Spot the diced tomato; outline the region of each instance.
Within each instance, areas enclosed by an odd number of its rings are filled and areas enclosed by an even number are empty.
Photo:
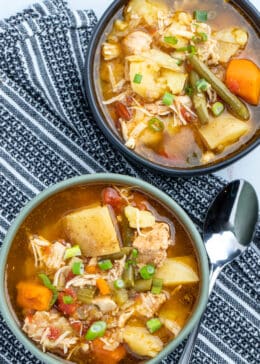
[[[75,277],[75,276],[72,271],[70,271],[67,276],[65,280],[66,282],[66,283]]]
[[[61,334],[61,332],[59,328],[55,327],[50,327],[49,330],[50,328],[50,332],[47,337],[51,340],[55,341],[55,340],[59,339],[58,338]]]
[[[73,289],[65,289],[64,291],[59,293],[58,299],[57,302],[58,310],[65,314],[69,316],[75,313],[77,307],[76,300],[77,297],[76,294]],[[73,302],[69,304],[64,303],[63,298],[65,296],[70,296],[73,298]]]
[[[183,117],[184,117],[187,122],[192,122],[194,119],[193,115],[192,115],[183,107],[181,107],[181,113]]]
[[[150,35],[152,35],[152,36],[156,34],[157,32],[157,28],[152,26],[148,27],[147,29]]]
[[[146,204],[147,200],[140,194],[136,192],[133,195],[133,205],[139,209],[140,210],[145,210],[147,209]]]
[[[121,102],[116,102],[115,105],[115,111],[118,118],[122,118],[123,120],[127,120],[127,121],[131,119],[131,115],[126,105]]]
[[[102,199],[103,203],[112,206],[118,213],[121,208],[123,204],[123,200],[119,194],[115,189],[111,187],[106,187],[102,192]]]
[[[79,335],[82,333],[82,328],[83,326],[81,322],[77,321],[75,322],[71,322],[70,324],[75,332]]]

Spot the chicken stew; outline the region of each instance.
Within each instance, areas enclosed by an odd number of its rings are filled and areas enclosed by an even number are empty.
[[[28,216],[16,235],[8,257],[6,279],[9,298],[23,331],[42,350],[79,364],[100,364],[105,362],[109,364],[126,364],[144,362],[157,355],[181,331],[191,314],[198,298],[200,286],[200,276],[196,255],[189,235],[175,217],[160,203],[137,189],[125,186],[90,185],[74,187],[56,194],[41,204]],[[21,252],[24,259],[21,263]]]
[[[119,132],[126,146],[147,159],[163,166],[182,168],[192,168],[203,165],[211,164],[224,159],[241,148],[259,131],[260,110],[258,106],[260,91],[260,58],[258,50],[259,46],[259,35],[250,23],[230,3],[223,0],[215,0],[202,4],[198,0],[186,1],[129,0],[122,13],[114,20],[110,31],[101,47],[101,57],[99,70],[103,104],[115,129]]]

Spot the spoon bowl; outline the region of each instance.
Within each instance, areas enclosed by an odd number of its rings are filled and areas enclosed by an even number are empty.
[[[243,252],[252,240],[255,229],[258,219],[258,202],[256,193],[251,184],[243,180],[236,180],[227,185],[217,196],[209,208],[204,226],[204,241],[211,265],[215,267],[221,266],[222,268],[233,260]]]
[[[216,197],[210,206],[208,210],[204,226],[204,241],[210,264],[210,272],[209,295],[210,296],[217,278],[222,269],[236,258],[245,250],[252,240],[255,232],[256,225],[258,221],[259,206],[256,192],[250,183],[244,180],[235,180],[227,185]],[[191,358],[202,320],[202,318],[190,335],[178,364],[188,364]]]

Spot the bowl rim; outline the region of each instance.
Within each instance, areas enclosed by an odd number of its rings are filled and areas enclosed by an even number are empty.
[[[3,293],[0,302],[0,310],[4,319],[11,330],[18,340],[33,354],[39,359],[48,364],[69,363],[69,361],[60,359],[56,359],[50,354],[43,353],[22,331],[12,313],[12,308],[9,302],[6,293],[6,283],[5,268],[9,251],[15,235],[25,218],[40,204],[48,198],[63,190],[70,188],[74,186],[92,183],[109,183],[126,184],[137,187],[160,201],[168,207],[183,225],[185,229],[189,234],[193,242],[194,246],[199,262],[201,273],[201,285],[200,294],[194,312],[183,329],[177,337],[172,341],[154,358],[146,362],[152,364],[159,363],[164,357],[170,353],[186,338],[200,318],[206,307],[208,299],[209,275],[209,270],[207,254],[201,237],[197,229],[192,221],[185,211],[168,195],[152,185],[140,179],[124,175],[114,174],[98,173],[74,177],[56,184],[46,189],[35,197],[24,207],[11,225],[3,242],[0,252],[0,292]]]
[[[90,39],[86,55],[84,71],[83,75],[85,92],[95,121],[110,142],[118,148],[120,152],[121,152],[133,162],[143,165],[151,169],[168,175],[185,177],[189,177],[207,174],[215,172],[227,167],[247,155],[258,146],[260,146],[260,137],[257,137],[258,129],[247,143],[248,145],[240,151],[232,153],[230,157],[208,166],[200,166],[189,169],[185,169],[165,166],[155,163],[132,150],[126,147],[121,139],[111,128],[100,110],[99,102],[96,97],[95,86],[96,80],[94,80],[94,64],[93,59],[95,58],[96,48],[102,35],[104,29],[119,8],[120,9],[127,0],[114,0],[104,13],[98,22]],[[260,12],[247,0],[240,0],[239,4],[235,3],[236,5],[241,11],[246,12],[256,28],[260,31]]]

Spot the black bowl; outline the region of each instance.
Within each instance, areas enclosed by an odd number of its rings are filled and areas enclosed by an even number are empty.
[[[86,58],[84,78],[86,92],[87,98],[95,119],[97,123],[108,139],[115,146],[130,160],[138,164],[142,164],[151,169],[158,170],[156,171],[174,176],[192,177],[193,176],[211,173],[226,167],[235,162],[246,155],[260,144],[260,130],[258,129],[253,137],[237,151],[230,154],[227,158],[211,164],[187,169],[164,166],[151,161],[146,158],[127,148],[117,130],[107,121],[110,117],[108,112],[105,107],[101,104],[101,95],[98,89],[99,81],[98,71],[100,56],[99,49],[109,30],[109,26],[113,18],[117,18],[128,0],[115,0],[105,12],[96,27],[90,41]],[[229,2],[234,5],[251,23],[260,34],[260,14],[256,8],[247,0],[241,0],[239,1],[233,0]]]

